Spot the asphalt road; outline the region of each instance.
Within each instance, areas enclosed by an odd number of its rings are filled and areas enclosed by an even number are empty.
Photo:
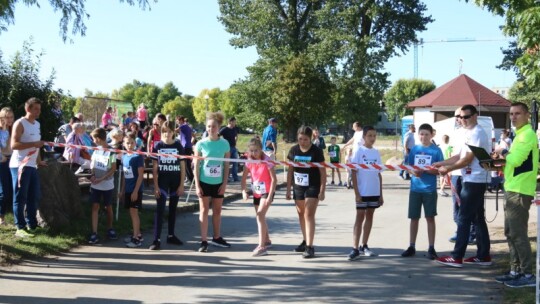
[[[293,203],[285,200],[284,190],[278,191],[275,201],[268,214],[271,238],[274,245],[268,256],[252,257],[251,253],[257,241],[257,229],[252,204],[238,199],[224,206],[222,231],[224,236],[233,246],[228,249],[211,247],[209,253],[198,253],[198,213],[186,213],[179,216],[177,222],[177,235],[187,243],[179,248],[164,244],[161,251],[150,251],[144,248],[134,249],[124,248],[122,240],[105,242],[97,246],[83,246],[68,253],[23,263],[0,271],[0,303],[7,303],[86,303],[201,303],[205,302],[228,303],[250,302],[367,303],[497,303],[501,301],[500,293],[501,285],[494,282],[488,269],[466,265],[461,269],[443,267],[424,257],[428,246],[425,221],[421,221],[417,245],[417,256],[403,259],[400,254],[409,244],[407,211],[408,183],[398,178],[395,172],[383,172],[385,205],[377,210],[369,246],[380,255],[349,262],[346,257],[351,248],[355,210],[352,190],[329,186],[326,200],[320,204],[317,214],[316,259],[306,260],[292,250],[302,240]],[[439,197],[436,248],[439,253],[448,253],[454,246],[446,240],[456,229],[451,217],[451,198]],[[488,220],[496,216],[494,200],[490,197],[486,202]],[[498,203],[501,210],[489,228],[502,227],[502,203]],[[475,254],[476,246],[469,246],[467,257]],[[149,235],[144,245],[149,246]]]

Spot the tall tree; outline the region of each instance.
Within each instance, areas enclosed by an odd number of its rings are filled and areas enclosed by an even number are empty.
[[[204,123],[206,119],[206,112],[214,112],[219,110],[218,98],[222,91],[218,88],[210,89],[203,89],[197,97],[193,99],[192,106],[194,115],[196,122],[200,123]]]
[[[193,122],[195,120],[191,103],[189,100],[182,96],[177,96],[175,99],[165,103],[160,112],[166,115],[170,115],[172,119],[180,115],[186,117],[189,121]]]
[[[432,91],[436,88],[435,84],[430,80],[414,79],[399,79],[386,93],[383,100],[385,104],[389,119],[395,119],[396,115],[400,120],[403,116],[412,114],[412,109],[407,108],[407,104],[412,101]]]
[[[70,30],[73,35],[81,34],[81,37],[85,35],[87,28],[85,24],[86,20],[90,18],[90,16],[86,11],[85,4],[87,0],[79,0],[75,1],[65,0],[48,0],[49,4],[51,5],[55,12],[59,11],[62,15],[59,24],[61,37],[65,42],[68,37]],[[4,0],[0,2],[0,33],[7,30],[8,26],[15,23],[15,8],[17,4],[21,5],[41,7],[40,3],[45,1],[33,0]],[[122,3],[125,2],[132,6],[138,4],[141,9],[145,10],[146,8],[150,9],[149,0],[118,0]]]

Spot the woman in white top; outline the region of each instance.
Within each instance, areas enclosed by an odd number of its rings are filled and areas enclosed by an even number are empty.
[[[353,129],[355,132],[353,136],[342,148],[344,151],[348,146],[352,146],[352,153],[356,152],[357,149],[364,144],[362,127],[361,127],[359,122],[354,122],[353,125]]]

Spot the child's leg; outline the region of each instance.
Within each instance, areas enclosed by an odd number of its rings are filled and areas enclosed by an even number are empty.
[[[374,208],[367,208],[366,213],[365,220],[363,229],[362,242],[363,245],[367,245],[368,243],[369,238],[373,223],[373,218],[375,210]]]
[[[222,208],[223,198],[212,198],[212,218],[214,238],[218,238],[222,235],[220,233],[221,221],[221,214]]]
[[[331,175],[331,181],[334,182],[334,171],[335,169],[334,168],[330,169],[332,170]]]
[[[163,217],[163,215],[167,198],[167,192],[160,188],[160,197],[156,199],[157,203],[156,212],[155,210],[154,227],[154,240],[160,240],[162,227]]]
[[[168,226],[168,235],[171,236],[175,235],[175,226],[177,210],[178,200],[179,202],[179,196],[175,195],[170,197],[169,202]]]
[[[91,219],[92,233],[97,233],[98,219],[98,215],[100,207],[100,203],[96,202],[92,204],[92,212]]]
[[[199,208],[200,212],[199,217],[200,226],[201,234],[201,240],[203,241],[207,241],[208,227],[208,217],[210,201],[210,197],[201,197],[203,198],[199,198]]]
[[[105,206],[107,213],[107,225],[108,229],[112,229],[113,227],[114,216],[113,209],[111,204]]]
[[[419,219],[417,218],[410,220],[410,244],[415,244],[417,236],[419,224]]]
[[[306,240],[306,231],[305,214],[305,207],[306,201],[304,200],[295,200],[295,203],[299,219],[299,222],[301,230],[303,236],[303,240]]]
[[[130,208],[129,210],[133,228],[133,237],[137,237],[141,234],[140,229],[140,220],[138,212],[139,212],[139,209],[135,208]]]
[[[305,210],[304,215],[306,235],[306,246],[313,246],[314,237],[316,224],[315,219],[315,214],[318,206],[319,200],[316,198],[306,198],[305,205]]]
[[[434,246],[435,237],[436,227],[435,221],[434,217],[426,217],[427,226],[428,230],[428,237],[429,245],[430,247]]]
[[[257,220],[259,235],[259,245],[260,247],[264,247],[269,239],[268,234],[268,229],[266,221],[266,215],[268,208],[266,204],[266,200],[267,199],[263,198],[258,208],[257,215]]]
[[[339,181],[340,184],[342,182],[340,170],[339,168],[334,169],[336,170]]]
[[[357,209],[356,216],[356,218],[353,230],[353,247],[358,250],[360,237],[362,233],[362,228],[365,217],[366,211],[365,209]]]

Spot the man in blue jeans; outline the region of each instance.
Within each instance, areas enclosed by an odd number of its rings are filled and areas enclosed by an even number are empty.
[[[229,142],[230,148],[230,159],[238,159],[238,151],[236,147],[236,144],[238,136],[238,128],[236,125],[236,117],[231,117],[228,121],[228,125],[224,127],[220,130],[220,135]],[[238,162],[232,162],[232,169],[231,171],[232,181],[237,182],[239,181],[238,172]]]
[[[13,126],[11,141],[13,152],[9,166],[12,174],[14,193],[13,204],[13,208],[15,223],[17,230],[15,234],[18,238],[34,237],[33,231],[37,228],[37,215],[38,201],[40,193],[40,183],[37,169],[38,165],[46,165],[39,159],[39,150],[45,143],[41,141],[40,124],[36,119],[40,116],[42,101],[36,98],[30,98],[25,104],[26,115],[15,122]],[[25,215],[25,206],[26,208],[26,218]]]
[[[487,134],[477,122],[478,113],[476,108],[472,105],[466,105],[461,108],[460,114],[461,120],[464,131],[464,142],[458,149],[460,150],[459,155],[455,155],[445,161],[432,164],[438,168],[440,174],[446,175],[447,173],[457,169],[461,169],[462,179],[462,189],[460,195],[459,194],[461,203],[459,207],[457,236],[455,245],[451,255],[438,258],[436,261],[441,264],[453,267],[462,267],[462,263],[474,264],[482,266],[488,266],[492,265],[490,253],[490,242],[489,235],[484,213],[484,196],[486,188],[486,183],[490,182],[490,175],[488,171],[481,167],[477,158],[475,158],[468,145],[480,147],[490,152],[490,142]],[[478,250],[476,256],[463,260],[469,240],[471,223],[475,223],[477,228],[476,234]]]

